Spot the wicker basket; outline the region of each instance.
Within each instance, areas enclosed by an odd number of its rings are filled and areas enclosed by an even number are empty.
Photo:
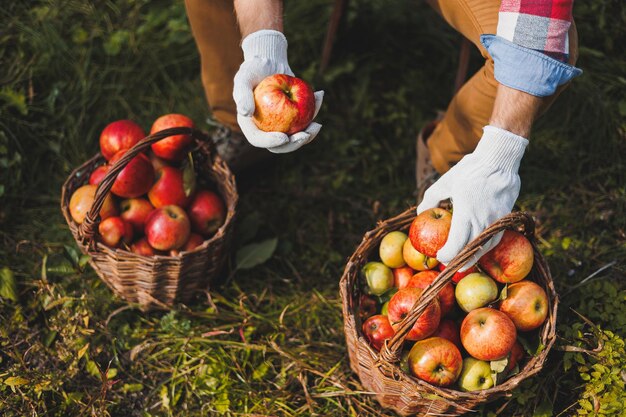
[[[226,164],[215,151],[212,141],[203,133],[194,129],[182,127],[168,129],[155,133],[141,140],[113,165],[97,188],[93,205],[82,224],[77,224],[72,220],[69,210],[69,201],[74,191],[86,183],[92,171],[105,160],[99,154],[74,170],[65,182],[62,189],[61,208],[68,225],[81,251],[91,257],[89,262],[103,281],[117,294],[129,302],[138,304],[142,310],[170,308],[175,301],[187,301],[193,296],[209,288],[210,284],[214,283],[229,253],[238,196],[234,177]],[[227,215],[224,223],[214,235],[200,246],[190,252],[182,252],[180,256],[143,256],[121,248],[112,248],[96,241],[100,209],[118,174],[133,157],[145,150],[153,143],[166,137],[179,134],[191,134],[197,147],[192,152],[197,175],[215,185],[227,208]]]
[[[402,415],[414,414],[455,416],[471,411],[480,404],[506,396],[525,379],[540,371],[555,340],[555,327],[558,299],[547,263],[533,241],[534,223],[530,215],[523,213],[513,213],[500,219],[469,244],[462,251],[424,292],[420,299],[402,322],[393,338],[388,340],[379,353],[372,348],[362,333],[358,310],[358,304],[360,295],[359,276],[362,266],[376,254],[381,240],[389,232],[397,230],[407,230],[415,216],[415,207],[397,216],[381,223],[373,230],[365,234],[364,239],[349,260],[340,282],[340,288],[343,306],[344,326],[351,368],[358,376],[364,388],[374,394],[381,405],[394,410]],[[539,354],[530,358],[520,372],[495,387],[482,391],[464,392],[449,388],[438,387],[413,377],[400,369],[399,362],[404,338],[420,315],[459,269],[492,237],[505,229],[518,230],[527,236],[533,245],[535,259],[533,269],[528,278],[542,286],[547,292],[549,301],[548,318],[538,331],[544,348]]]

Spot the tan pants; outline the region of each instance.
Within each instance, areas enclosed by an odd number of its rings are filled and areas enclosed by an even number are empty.
[[[443,119],[432,134],[428,142],[433,164],[440,173],[445,172],[465,155],[473,151],[482,135],[482,127],[488,124],[492,111],[498,84],[494,77],[494,62],[479,41],[480,34],[496,34],[500,0],[428,0],[429,4],[456,30],[477,46],[485,60],[485,65],[468,80],[450,102]],[[234,13],[233,0],[185,0],[189,19],[201,58],[202,80],[212,113],[216,120],[234,130],[239,131],[236,119],[236,108],[232,96],[233,78],[243,58],[240,46],[241,38]],[[577,56],[577,39],[574,25],[570,31],[570,63],[574,63]],[[542,113],[551,104],[563,87],[552,97],[546,99]]]

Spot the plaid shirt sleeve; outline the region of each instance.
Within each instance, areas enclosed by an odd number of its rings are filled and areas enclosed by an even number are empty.
[[[562,62],[566,62],[568,58],[569,47],[568,40],[568,32],[572,19],[573,0],[502,0],[499,12],[499,17],[497,29],[497,35],[513,43],[526,48],[536,50]]]

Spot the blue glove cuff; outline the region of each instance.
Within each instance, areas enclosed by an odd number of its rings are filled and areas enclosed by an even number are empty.
[[[494,74],[496,79],[500,84],[540,97],[552,96],[559,86],[582,74],[582,70],[554,59],[538,51],[520,46],[496,35],[480,35],[481,42],[494,61]]]

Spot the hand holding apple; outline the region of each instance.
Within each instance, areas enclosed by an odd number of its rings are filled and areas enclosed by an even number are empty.
[[[253,116],[253,121],[259,129],[268,132],[281,132],[290,135],[303,130],[311,123],[315,110],[315,97],[312,89],[304,80],[284,74],[274,74],[262,80],[254,89],[255,110]]]
[[[291,135],[276,131],[265,132],[257,127],[252,117],[256,109],[253,90],[264,78],[277,74],[294,75],[289,66],[287,58],[287,40],[281,32],[273,30],[260,30],[245,37],[242,42],[241,47],[243,51],[244,60],[234,78],[233,97],[237,107],[237,121],[246,139],[255,147],[265,148],[274,153],[292,152],[309,143],[316,137],[321,128],[320,124],[312,122],[298,132]],[[323,91],[316,91],[314,95],[315,104],[313,118],[321,106],[323,98]]]

